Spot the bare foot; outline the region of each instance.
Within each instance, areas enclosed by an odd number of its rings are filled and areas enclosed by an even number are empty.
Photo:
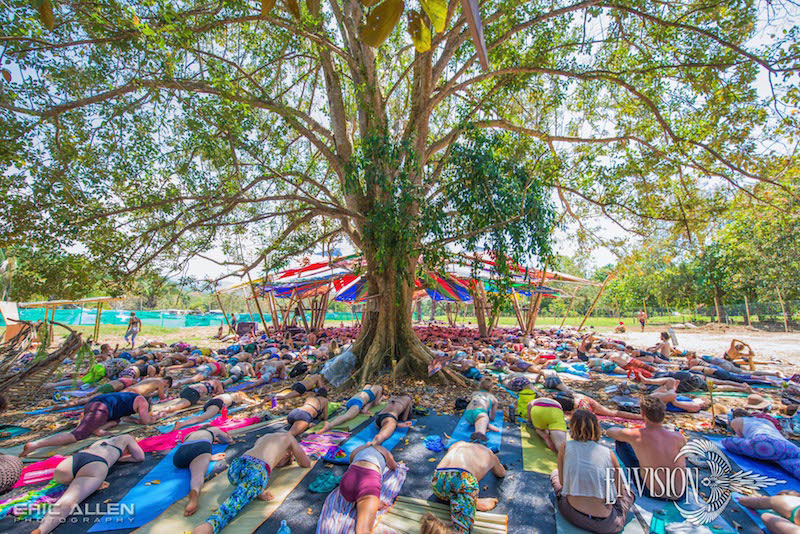
[[[274,496],[272,495],[270,491],[266,490],[264,492],[260,494],[257,498],[260,500],[265,501],[269,501],[274,499]]]
[[[323,426],[321,430],[321,433],[323,433],[327,432],[329,428],[330,428],[328,423],[326,421]]]
[[[489,431],[495,432],[499,432],[500,429],[499,428],[491,424],[487,427]]]
[[[413,425],[413,421],[407,421],[397,424],[398,429],[399,428],[408,428],[412,426]]]
[[[190,490],[188,497],[190,498],[185,508],[184,515],[187,517],[193,515],[196,511],[198,506],[198,502],[199,496],[198,492],[194,490]]]
[[[479,511],[486,512],[491,510],[495,508],[498,503],[498,499],[494,498],[480,498],[476,500],[476,509]]]
[[[220,453],[218,453],[211,456],[211,461],[218,461],[222,460],[226,458],[226,453],[222,452]]]
[[[370,413],[370,410],[365,408],[360,411],[360,413],[366,415]]]
[[[210,523],[204,522],[193,530],[191,534],[213,534],[213,529]]]
[[[30,533],[33,534],[41,534],[41,530],[37,528],[37,529],[34,530]]]
[[[25,443],[25,444],[22,451],[19,455],[20,458],[26,457],[27,455],[31,453],[32,444],[30,441],[29,443]]]
[[[110,483],[106,481],[104,481],[98,489],[98,491],[106,489],[109,487],[110,487]]]

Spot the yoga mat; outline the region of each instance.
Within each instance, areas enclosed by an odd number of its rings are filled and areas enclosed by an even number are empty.
[[[560,512],[556,504],[554,503],[556,527],[556,534],[585,534],[590,532],[577,527],[568,522]],[[628,520],[621,534],[647,534],[648,529],[643,528],[639,521],[631,511],[628,515]]]
[[[474,431],[474,426],[469,423],[462,415],[447,444],[447,448],[457,441],[470,441],[470,436]],[[504,419],[504,413],[498,410],[492,423],[499,428],[499,432],[487,432],[488,443],[487,445],[490,449],[499,451],[501,442]]]
[[[665,518],[667,525],[684,523],[686,521],[675,506],[674,502],[663,501],[641,496],[637,496],[635,505],[647,525],[651,523],[653,511],[662,510],[665,512]],[[720,516],[712,522],[703,526],[716,533],[735,533],[734,529],[724,518]],[[684,510],[694,510],[699,507],[691,499],[688,504],[685,499],[681,500],[679,504]]]
[[[23,468],[21,475],[18,481],[14,484],[13,488],[21,487],[27,485],[46,482],[52,479],[55,469],[61,461],[66,458],[63,456],[54,456],[45,460],[28,465]]]
[[[182,428],[180,430],[149,437],[137,442],[144,452],[149,452],[161,450],[167,450],[173,448],[182,437],[203,427],[205,424]],[[259,417],[253,417],[242,419],[224,419],[218,417],[210,422],[210,426],[214,426],[226,432],[235,429],[249,426],[257,423],[261,421]]]
[[[339,425],[330,430],[342,430],[350,432],[372,417],[386,407],[386,403],[383,403],[372,407],[369,414],[363,414],[359,413],[355,418]],[[324,423],[318,423],[308,431],[311,432],[318,432],[322,427]],[[329,415],[329,419],[334,418]]]
[[[21,435],[28,433],[32,430],[29,429],[13,425],[0,425],[0,441]]]
[[[206,483],[200,496],[197,511],[193,516],[187,517],[183,515],[188,498],[184,497],[171,505],[154,520],[134,531],[138,534],[181,534],[192,530],[201,524],[217,509],[232,492],[234,488],[228,483],[227,470]],[[295,464],[287,467],[275,469],[270,477],[268,489],[275,498],[270,501],[253,500],[227,525],[224,531],[239,534],[251,533],[270,517],[302,479],[314,466],[316,462],[312,462],[311,468],[303,468]]]
[[[732,497],[734,501],[739,507],[756,525],[759,528],[764,532],[768,532],[766,526],[760,518],[761,512],[757,510],[751,509],[747,507],[740,504],[739,499],[744,495],[737,493],[732,493]]]
[[[369,441],[379,433],[379,429],[373,424],[370,424],[357,434],[352,436],[339,448],[346,453],[346,457],[338,458],[331,453],[323,457],[323,460],[332,463],[344,465],[349,464],[349,455],[353,450]],[[390,451],[405,437],[409,430],[407,427],[401,428],[398,427],[388,439],[381,444],[385,448]]]
[[[749,394],[745,392],[715,392],[713,393],[715,398],[717,397],[724,398],[722,397],[735,398],[745,398],[749,396]],[[691,397],[702,396],[708,396],[708,392],[702,391],[698,391],[696,392],[691,392],[683,393],[682,395]]]
[[[533,430],[529,428],[523,423],[520,427],[520,432],[523,462],[523,469],[526,471],[532,471],[548,475],[549,476],[557,467],[557,455],[549,449],[542,438]]]
[[[750,470],[758,474],[776,479],[785,481],[785,483],[773,485],[762,489],[767,495],[775,495],[781,491],[786,490],[796,490],[800,485],[800,480],[795,478],[777,464],[767,461],[763,461],[752,458],[729,451],[722,446],[721,442],[724,437],[715,435],[703,435],[703,437],[718,444],[723,452],[739,466],[743,470]]]
[[[608,399],[613,403],[617,404],[619,406],[632,406],[639,407],[639,400],[638,398],[622,396],[615,396]],[[667,412],[684,413],[690,413],[682,409],[677,407],[670,403],[667,403],[666,408]],[[693,402],[694,400],[681,394],[676,396],[676,400],[689,402]]]
[[[147,473],[139,481],[119,502],[120,505],[129,505],[133,507],[134,513],[131,517],[121,517],[117,515],[101,517],[87,532],[99,532],[140,527],[156,518],[175,502],[187,496],[190,490],[190,469],[180,469],[174,466],[173,459],[178,448],[176,447]],[[216,454],[224,451],[229,446],[226,444],[212,445],[212,453]],[[206,472],[206,477],[211,472],[216,462],[211,461]],[[154,480],[159,480],[160,484],[147,484]]]
[[[302,439],[299,443],[301,447],[308,456],[317,458],[325,456],[330,450],[349,436],[348,432],[327,432],[324,434],[311,434]]]

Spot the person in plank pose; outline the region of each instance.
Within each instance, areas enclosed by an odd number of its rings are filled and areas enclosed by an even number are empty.
[[[325,423],[322,429],[323,433],[332,428],[335,428],[355,418],[359,413],[364,414],[368,414],[371,408],[379,404],[383,394],[383,387],[380,385],[366,385],[364,389],[348,400],[345,406],[345,412],[332,420]]]
[[[184,437],[183,443],[177,449],[173,457],[173,464],[180,469],[189,469],[191,473],[189,499],[184,512],[185,517],[193,515],[197,510],[199,495],[205,479],[206,472],[211,461],[219,461],[226,457],[226,453],[212,454],[212,443],[233,443],[233,439],[228,434],[216,427],[209,427],[192,432]]]
[[[479,384],[479,391],[473,393],[463,415],[469,424],[474,426],[475,430],[470,437],[470,441],[485,443],[489,441],[486,435],[487,431],[497,432],[500,429],[491,424],[497,414],[498,400],[491,392],[493,385],[492,379],[488,377],[483,377]]]
[[[232,462],[227,475],[230,483],[236,487],[232,493],[207,520],[193,530],[193,534],[217,534],[248,504],[256,498],[266,501],[273,500],[273,496],[268,490],[269,477],[273,469],[288,464],[293,456],[301,467],[307,468],[311,467],[311,461],[300,446],[295,437],[288,433],[270,433],[261,437],[255,442],[254,446]]]
[[[117,462],[142,462],[146,455],[131,435],[122,435],[96,442],[85,449],[61,461],[56,468],[53,477],[54,481],[69,486],[48,512],[38,527],[31,534],[47,534],[59,526],[74,509],[89,496],[99,489],[103,489],[109,485],[104,481],[111,467]]]

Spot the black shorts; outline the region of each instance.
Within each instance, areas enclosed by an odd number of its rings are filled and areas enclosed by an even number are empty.
[[[185,443],[179,446],[173,457],[173,463],[175,467],[183,469],[188,468],[192,461],[199,456],[206,453],[211,454],[212,450],[212,446],[210,442],[197,440]]]
[[[303,395],[307,392],[307,388],[305,386],[302,382],[299,382],[292,385],[291,389],[297,392],[301,395]]]
[[[387,418],[391,418],[398,422],[398,421],[397,417],[390,413],[385,413],[381,414],[378,414],[375,419],[375,423],[378,428],[381,429],[382,427],[382,422]]]
[[[190,387],[185,387],[180,393],[180,398],[189,401],[191,406],[192,405],[196,404],[199,400],[201,396],[198,391]]]
[[[291,426],[298,421],[303,421],[311,425],[314,419],[311,414],[301,409],[298,408],[293,410],[288,414],[287,419],[287,424]]]
[[[214,398],[212,398],[205,403],[203,407],[203,411],[205,411],[211,406],[217,406],[219,410],[221,412],[224,406],[224,402],[220,399]]]
[[[588,362],[590,360],[589,359],[586,354],[582,351],[581,350],[577,350],[577,355],[578,359],[584,362]]]

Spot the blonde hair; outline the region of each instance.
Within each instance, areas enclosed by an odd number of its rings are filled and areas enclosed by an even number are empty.
[[[588,441],[598,441],[602,435],[597,417],[591,411],[580,409],[574,412],[570,420],[570,434],[573,440],[585,442]]]
[[[451,534],[451,530],[440,520],[428,511],[421,519],[420,534]]]

